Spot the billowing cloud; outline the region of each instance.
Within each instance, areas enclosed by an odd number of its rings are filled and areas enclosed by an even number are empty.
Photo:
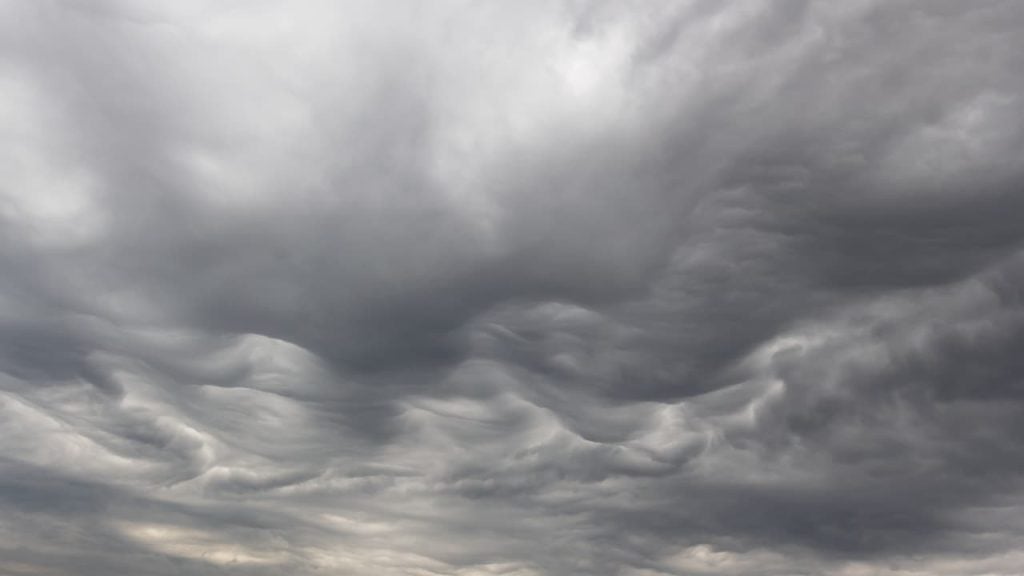
[[[1003,575],[1020,574],[1024,483],[1024,159],[1023,5],[1008,1],[706,2],[702,1],[416,2],[133,2],[0,2],[0,446],[0,572],[14,574],[660,575]]]

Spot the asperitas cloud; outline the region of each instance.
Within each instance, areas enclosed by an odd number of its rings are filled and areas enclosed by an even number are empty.
[[[1024,573],[1024,78],[1024,2],[996,0],[709,1],[701,0],[407,1],[0,1],[0,573],[14,575],[125,575],[792,576],[1009,576]]]

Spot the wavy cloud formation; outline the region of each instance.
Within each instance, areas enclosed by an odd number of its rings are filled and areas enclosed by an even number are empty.
[[[1024,499],[1024,124],[1024,5],[1010,1],[684,1],[430,2],[173,2],[0,2],[0,235],[0,573],[22,575],[330,574],[502,576],[654,575],[1008,575],[1021,573]]]

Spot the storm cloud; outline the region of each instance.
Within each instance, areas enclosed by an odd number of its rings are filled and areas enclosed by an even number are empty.
[[[568,0],[508,2],[232,1],[12,0],[0,5],[0,573],[16,575],[664,575],[1015,575],[1024,571],[1024,90],[1024,4],[1012,0],[703,1]]]

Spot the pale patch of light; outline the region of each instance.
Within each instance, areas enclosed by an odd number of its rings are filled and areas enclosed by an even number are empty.
[[[598,37],[582,39],[568,38],[556,53],[552,66],[561,84],[559,93],[566,113],[571,116],[581,114],[585,115],[590,123],[600,124],[614,118],[621,109],[625,92],[623,78],[631,47],[626,32],[617,30],[610,30]]]
[[[999,93],[988,92],[971,99],[954,108],[940,120],[912,133],[894,146],[883,164],[882,177],[899,181],[904,180],[932,182],[936,183],[968,171],[987,168],[991,158],[1002,158],[1001,151],[1011,148],[1019,141],[1021,131],[1019,125],[1013,121],[1019,108],[1017,97]]]
[[[719,573],[736,574],[766,571],[771,574],[771,567],[783,568],[786,562],[785,557],[779,554],[763,550],[753,550],[741,552],[736,552],[721,550],[709,544],[699,544],[684,549],[666,559],[663,563],[671,569],[683,573]]]
[[[41,576],[57,576],[62,573],[56,572],[45,567],[26,563],[16,562],[8,562],[0,560],[0,573],[7,574],[14,576],[24,575]]]
[[[456,576],[538,576],[538,572],[518,565],[513,563],[494,563],[474,567],[459,569],[453,572]]]
[[[1020,566],[1024,566],[1024,551],[1010,551],[1000,554],[994,554],[981,558],[939,558],[926,560],[913,558],[891,561],[887,567],[865,562],[852,562],[830,573],[835,576],[1020,576]]]
[[[685,403],[658,406],[646,419],[650,424],[646,432],[626,445],[644,451],[663,461],[680,460],[688,454],[698,454],[707,448],[709,441],[708,423],[692,418],[689,414]]]
[[[66,411],[63,415],[55,414],[12,394],[0,393],[0,435],[8,441],[0,455],[44,467],[72,467],[80,473],[98,477],[117,478],[123,480],[138,474],[146,474],[153,466],[115,454],[92,438],[80,432],[68,422],[77,419],[86,421],[90,414],[75,414],[76,409],[80,411],[92,408],[94,400],[86,395],[84,387],[67,393],[59,398],[42,398],[44,402],[65,407]]]
[[[51,110],[59,108],[19,70],[0,67],[0,117],[4,118],[6,142],[0,149],[0,171],[4,181],[0,189],[0,218],[15,223],[27,238],[43,248],[71,248],[94,241],[105,230],[106,218],[97,197],[99,185],[94,175],[75,159],[69,145],[46,136],[65,132]]]
[[[227,541],[213,533],[199,529],[165,524],[122,522],[119,526],[121,533],[128,538],[166,555],[200,561],[216,565],[273,565],[285,563],[290,558],[287,553],[263,548],[259,549]]]
[[[801,355],[824,342],[828,334],[804,332],[804,333],[785,334],[774,338],[756,349],[743,363],[760,373],[769,370],[773,365],[778,356],[786,354],[794,354]]]
[[[556,62],[556,66],[565,87],[572,96],[581,98],[591,96],[600,86],[605,77],[606,68],[608,64],[605,60],[599,46],[592,42],[587,42],[573,47]]]

